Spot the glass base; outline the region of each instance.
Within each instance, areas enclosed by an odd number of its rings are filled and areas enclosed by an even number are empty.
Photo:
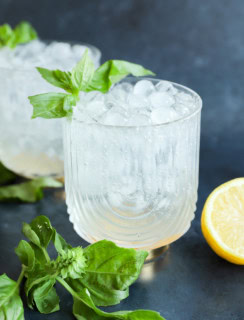
[[[64,181],[64,176],[62,177],[57,178],[58,181],[64,184],[65,180]]]
[[[59,200],[64,201],[66,200],[66,194],[64,190],[57,190],[59,191],[55,191],[54,196],[55,198]]]
[[[169,245],[166,245],[155,249],[149,250],[149,254],[147,258],[145,263],[149,263],[154,261],[158,258],[162,256],[169,248]]]
[[[163,270],[167,267],[169,263],[170,257],[169,245],[167,245],[162,247],[149,251],[149,255],[143,267],[139,278],[141,282],[149,283],[155,280],[155,279],[158,275],[158,273],[163,272]]]

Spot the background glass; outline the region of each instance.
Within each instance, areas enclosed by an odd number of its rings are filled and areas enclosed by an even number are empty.
[[[18,174],[30,178],[44,176],[63,177],[63,157],[62,134],[62,122],[59,118],[50,120],[39,118],[31,120],[33,106],[29,103],[28,96],[48,92],[62,92],[64,90],[54,87],[44,80],[34,67],[29,66],[22,69],[14,66],[11,68],[6,68],[0,67],[0,111],[1,115],[0,120],[0,161],[7,167]],[[101,54],[99,50],[93,46],[84,44],[88,48],[96,66],[99,67]],[[77,61],[77,54],[70,63],[74,66]]]

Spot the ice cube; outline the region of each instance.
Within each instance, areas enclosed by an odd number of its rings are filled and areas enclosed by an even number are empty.
[[[19,58],[26,59],[32,58],[36,55],[38,55],[44,50],[45,46],[45,44],[39,40],[35,40],[28,43],[17,46],[14,51],[15,58]]]
[[[151,93],[155,91],[155,88],[152,82],[148,80],[141,80],[137,82],[134,87],[134,94],[143,96],[147,96],[151,94]]]
[[[162,92],[168,92],[173,95],[177,93],[177,89],[173,86],[173,84],[168,81],[163,80],[159,82],[158,82],[155,87],[157,91]]]
[[[176,96],[176,100],[180,102],[187,103],[193,103],[194,100],[193,100],[192,96],[186,93],[182,92],[178,93]]]
[[[156,90],[161,92],[168,91],[171,87],[172,89],[172,84],[170,82],[162,80],[163,81],[158,82],[155,86]]]
[[[152,108],[166,108],[172,106],[175,102],[175,98],[174,100],[173,96],[166,92],[155,92],[150,95],[150,100]]]
[[[117,88],[111,89],[113,90],[108,93],[110,94],[106,96],[106,98],[108,102],[112,99],[112,100],[116,101],[120,102],[119,101],[123,103],[126,102],[127,96],[126,92],[122,89],[119,87],[115,87]]]
[[[70,58],[72,51],[71,52],[71,47],[69,43],[59,42],[53,42],[47,46],[44,53],[47,56],[56,57],[60,60],[64,60],[65,59]],[[57,55],[58,52],[58,57]]]
[[[81,109],[83,108],[81,106],[73,108],[73,115],[72,117],[76,120],[86,123],[95,123],[95,121],[85,112],[85,108]]]
[[[3,47],[2,49],[1,47],[0,54],[0,67],[5,67],[3,68],[9,67],[11,66],[11,62],[13,54],[13,50],[11,50],[11,49],[7,47]]]
[[[90,117],[95,119],[100,116],[105,112],[107,111],[107,107],[106,109],[104,102],[97,100],[98,101],[93,101],[88,104],[87,105],[85,111]]]
[[[127,105],[128,109],[133,109],[138,108],[145,109],[149,107],[149,102],[146,98],[145,96],[141,96],[132,94],[130,94],[127,96],[127,100],[128,104]]]
[[[123,83],[119,84],[119,88],[127,93],[129,93],[133,91],[133,85],[127,82],[121,82]]]
[[[123,126],[126,125],[127,119],[128,121],[127,115],[124,109],[120,107],[114,107],[112,108],[101,116],[97,121],[105,125]]]
[[[104,94],[100,93],[102,92],[96,91],[90,91],[92,92],[85,93],[82,98],[83,98],[86,103],[90,103],[94,101],[104,102],[105,99]]]
[[[130,83],[124,82],[116,85],[110,89],[109,93],[106,95],[108,99],[112,98],[118,102],[122,102],[123,103],[127,102],[127,100],[128,94],[129,94],[133,91],[133,87]]]
[[[73,45],[72,48],[73,53],[78,57],[80,57],[81,58],[84,53],[86,49],[86,47],[81,45]],[[89,50],[89,54],[91,55],[90,48]]]
[[[180,117],[172,107],[160,107],[162,108],[157,108],[152,111],[151,115],[151,119],[153,124],[160,124],[173,121]]]
[[[176,112],[179,116],[187,116],[185,115],[189,114],[190,110],[187,106],[181,103],[176,103],[173,107]]]

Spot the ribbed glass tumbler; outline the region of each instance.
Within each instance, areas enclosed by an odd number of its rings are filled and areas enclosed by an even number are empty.
[[[114,126],[82,122],[74,119],[64,119],[65,182],[68,211],[75,230],[81,237],[91,243],[99,240],[106,239],[114,241],[117,245],[129,248],[137,248],[154,249],[168,244],[179,238],[188,230],[196,208],[199,164],[200,120],[202,102],[199,96],[191,90],[179,85],[174,84],[178,89],[193,96],[196,105],[191,113],[177,120],[159,125],[137,126]]]

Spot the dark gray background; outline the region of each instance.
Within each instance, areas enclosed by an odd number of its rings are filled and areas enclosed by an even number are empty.
[[[197,216],[190,231],[181,239],[172,245],[165,259],[155,267],[158,271],[157,277],[147,283],[141,279],[132,289],[130,298],[123,302],[119,308],[151,308],[159,311],[169,320],[244,320],[244,276],[243,267],[232,265],[218,258],[209,248],[201,235],[199,219],[204,201],[213,188],[230,179],[242,176],[244,169],[244,147],[243,143],[244,129],[244,4],[243,0],[116,0],[41,0],[0,0],[0,24],[7,22],[14,25],[23,19],[30,21],[36,28],[41,38],[80,41],[90,43],[101,49],[104,61],[110,58],[124,59],[141,64],[157,73],[158,77],[181,83],[194,89],[201,95],[204,104],[202,119],[199,198]],[[36,205],[0,205],[0,239],[1,243],[0,272],[7,271],[10,276],[17,278],[17,260],[14,255],[13,250],[21,236],[20,231],[21,220],[29,221],[38,214],[48,214],[61,233],[67,235],[69,241],[74,245],[80,244],[80,239],[73,232],[68,220],[64,203],[56,199],[50,191],[45,199]],[[63,291],[64,299],[63,303],[64,313],[57,313],[50,316],[43,316],[36,313],[26,313],[26,319],[72,319],[70,312],[72,301]]]

